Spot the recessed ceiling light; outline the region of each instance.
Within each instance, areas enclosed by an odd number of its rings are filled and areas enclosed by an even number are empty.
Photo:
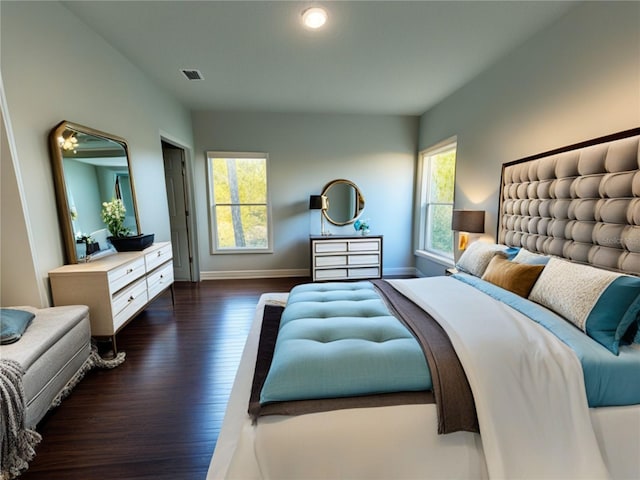
[[[327,12],[323,8],[317,7],[312,7],[307,9],[302,12],[303,23],[309,28],[313,29],[317,29],[323,26],[327,19]]]

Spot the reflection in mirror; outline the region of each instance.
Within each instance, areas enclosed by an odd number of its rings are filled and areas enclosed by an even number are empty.
[[[344,179],[338,179],[330,182],[323,188],[322,195],[327,196],[328,208],[322,212],[329,222],[335,225],[347,225],[353,223],[361,214],[364,208],[365,202],[363,195],[355,183]]]
[[[102,203],[117,198],[122,200],[126,209],[125,225],[135,234],[140,232],[133,183],[128,158],[128,148],[125,140],[109,134],[68,122],[62,122],[50,133],[50,144],[59,218],[65,244],[67,263],[79,263],[113,251],[106,239],[109,234],[101,216]]]

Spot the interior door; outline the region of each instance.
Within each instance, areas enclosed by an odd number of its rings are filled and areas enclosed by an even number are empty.
[[[179,148],[163,142],[162,147],[164,163],[165,179],[169,210],[173,253],[174,279],[178,281],[192,281],[192,255],[190,249],[190,236],[188,221],[189,210],[186,195],[186,185],[184,151]]]

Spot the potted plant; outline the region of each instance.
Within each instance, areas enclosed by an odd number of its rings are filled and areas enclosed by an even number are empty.
[[[354,224],[354,230],[359,231],[362,236],[365,236],[369,234],[370,230],[369,223],[369,219],[366,219],[362,220],[357,220]]]
[[[130,229],[124,225],[126,213],[126,209],[121,199],[113,199],[109,202],[103,202],[101,212],[103,221],[106,225],[111,235],[108,239],[117,251],[136,251],[141,250],[153,244],[154,234],[142,235],[144,234],[133,235]]]

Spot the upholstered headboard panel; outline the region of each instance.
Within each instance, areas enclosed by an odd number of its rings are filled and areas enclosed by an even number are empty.
[[[503,164],[502,170],[501,197],[498,233],[499,242],[511,246],[523,247],[530,251],[562,257],[578,262],[640,276],[640,128]]]

